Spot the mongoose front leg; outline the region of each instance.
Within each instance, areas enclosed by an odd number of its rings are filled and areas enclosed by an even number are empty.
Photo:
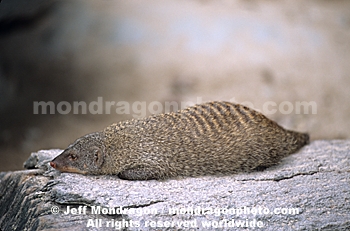
[[[127,180],[144,180],[159,179],[161,178],[160,174],[157,171],[150,169],[143,168],[139,167],[141,168],[128,169],[124,171],[119,173],[118,176],[119,178]]]

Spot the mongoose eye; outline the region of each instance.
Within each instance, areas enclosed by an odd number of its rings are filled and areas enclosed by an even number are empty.
[[[70,154],[69,156],[70,160],[74,161],[77,160],[77,155],[75,154]]]

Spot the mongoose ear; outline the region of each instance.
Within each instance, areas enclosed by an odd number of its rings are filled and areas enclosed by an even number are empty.
[[[94,160],[95,164],[97,167],[101,167],[104,162],[104,153],[102,149],[98,148],[94,149]]]

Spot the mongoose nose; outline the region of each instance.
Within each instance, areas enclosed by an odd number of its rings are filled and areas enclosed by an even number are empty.
[[[51,167],[56,168],[56,164],[55,163],[51,161],[50,164]]]

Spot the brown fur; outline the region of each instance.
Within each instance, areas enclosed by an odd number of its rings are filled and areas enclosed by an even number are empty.
[[[63,172],[74,172],[86,174],[117,174],[120,178],[134,180],[161,179],[178,176],[194,176],[222,174],[230,174],[274,165],[282,158],[295,152],[309,142],[308,134],[286,130],[260,113],[241,105],[227,102],[211,102],[194,106],[177,112],[155,115],[140,119],[135,119],[128,121],[123,121],[109,126],[102,131],[86,135],[78,139],[61,154],[51,162],[51,166]]]

